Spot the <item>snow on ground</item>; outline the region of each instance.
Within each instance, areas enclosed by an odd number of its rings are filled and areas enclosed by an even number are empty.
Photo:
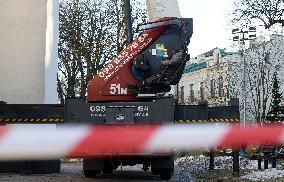
[[[240,179],[247,179],[252,181],[261,180],[265,180],[272,179],[284,176],[284,171],[283,166],[279,165],[278,165],[276,169],[270,169],[264,170],[262,171],[258,170],[258,164],[256,160],[249,160],[245,158],[240,157],[240,168],[243,169],[247,169],[248,171],[245,175],[240,177]],[[193,174],[207,170],[209,167],[209,157],[206,157],[202,155],[198,155],[200,156],[192,156],[182,157],[175,160],[176,171],[176,173],[178,177],[179,173],[183,174],[186,170],[188,173]],[[232,170],[232,157],[226,156],[217,156],[219,157],[215,157],[215,169],[228,169]],[[271,168],[271,164],[269,167]]]
[[[266,180],[273,179],[277,178],[282,177],[284,176],[284,170],[277,169],[273,168],[275,169],[267,169],[263,171],[254,171],[249,173],[245,175],[240,177],[242,179],[247,179],[253,181],[261,180],[265,181]]]

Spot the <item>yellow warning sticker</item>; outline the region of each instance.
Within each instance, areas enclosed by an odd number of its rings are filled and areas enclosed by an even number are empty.
[[[231,122],[229,123],[236,122],[240,122],[240,120],[236,118],[232,119],[234,118],[231,119],[221,118],[211,118],[207,120],[175,120],[176,123],[203,123],[218,122],[224,122],[222,123]]]
[[[168,49],[166,49],[164,44],[156,44],[156,46],[154,50],[152,50],[152,55],[155,55],[156,57],[163,58],[167,58],[168,56]]]
[[[64,119],[62,118],[0,118],[0,122],[5,123],[57,123],[64,122]]]

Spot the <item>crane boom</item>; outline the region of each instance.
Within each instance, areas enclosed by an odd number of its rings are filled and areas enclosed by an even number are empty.
[[[192,27],[193,21],[189,18],[161,18],[157,21],[139,25],[138,29],[143,32],[113,59],[103,67],[100,71],[89,83],[87,89],[89,102],[100,101],[123,101],[136,100],[136,96],[139,94],[151,94],[164,93],[170,91],[170,85],[176,84],[179,80],[183,71],[186,62],[189,58],[187,51],[187,46],[189,43],[193,32]],[[176,54],[180,56],[173,56]]]

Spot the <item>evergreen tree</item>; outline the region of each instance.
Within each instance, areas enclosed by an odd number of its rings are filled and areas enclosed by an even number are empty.
[[[271,106],[270,105],[271,110],[269,112],[269,116],[270,114],[269,120],[274,120],[279,118],[279,113],[281,110],[281,105],[280,105],[282,98],[282,93],[280,93],[279,88],[279,82],[277,78],[277,72],[275,72],[273,79],[272,97]]]

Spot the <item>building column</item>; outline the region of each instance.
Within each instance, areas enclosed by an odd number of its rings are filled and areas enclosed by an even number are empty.
[[[57,82],[58,60],[58,50],[59,28],[59,1],[57,0],[47,0],[47,17],[46,38],[46,43],[45,64],[45,96],[44,103],[47,104],[56,104],[57,102]]]
[[[154,21],[162,17],[181,17],[177,0],[147,0],[146,2],[149,19],[150,21]]]

